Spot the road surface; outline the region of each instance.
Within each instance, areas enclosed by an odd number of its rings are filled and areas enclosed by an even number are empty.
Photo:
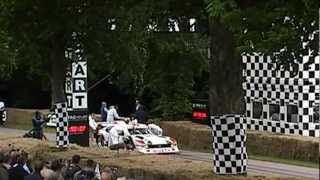
[[[254,160],[248,159],[248,173],[254,175],[269,175],[280,176],[293,177],[301,179],[310,179],[319,180],[320,174],[319,169],[315,168],[311,168],[284,164],[264,161]],[[182,150],[180,154],[176,155],[172,155],[178,158],[199,161],[208,162],[212,162],[213,156],[209,153],[205,153],[189,151]],[[21,136],[28,131],[23,130],[11,129],[0,127],[0,134],[6,134],[6,136]],[[46,137],[51,141],[55,140],[55,133],[45,133]]]

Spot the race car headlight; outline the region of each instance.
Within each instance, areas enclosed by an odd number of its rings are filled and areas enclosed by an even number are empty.
[[[139,139],[136,139],[135,142],[136,145],[141,146],[145,146],[146,145],[144,141]]]

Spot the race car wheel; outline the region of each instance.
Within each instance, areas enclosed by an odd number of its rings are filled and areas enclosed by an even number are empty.
[[[5,115],[3,111],[0,111],[0,125],[4,125],[5,119]]]
[[[96,139],[97,146],[100,147],[104,147],[109,145],[105,142],[103,135],[102,137],[102,135],[98,135]]]
[[[125,143],[127,149],[130,150],[134,150],[135,148],[135,146],[131,137],[128,137],[124,139],[124,143]]]

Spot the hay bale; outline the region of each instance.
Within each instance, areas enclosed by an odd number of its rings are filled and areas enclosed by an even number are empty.
[[[319,163],[319,139],[317,138],[299,136],[278,134],[265,132],[253,131],[247,131],[247,151],[249,156],[252,155],[272,157],[310,162]],[[196,124],[189,121],[174,121],[176,122],[168,121],[164,121],[159,124],[163,129],[165,134],[169,136],[174,137],[177,139],[179,145],[183,148],[207,152],[212,152],[212,136],[211,129],[207,127],[209,126]]]

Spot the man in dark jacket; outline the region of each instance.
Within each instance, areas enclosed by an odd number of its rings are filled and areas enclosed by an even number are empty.
[[[79,165],[80,161],[80,157],[79,155],[75,155],[72,157],[72,161],[70,165],[68,165],[64,171],[65,172],[62,172],[64,179],[65,180],[73,180],[74,176],[77,172],[81,170],[81,167]]]
[[[144,111],[144,106],[140,105],[134,115],[134,119],[137,119],[138,123],[146,124],[147,120],[147,114],[145,110]]]
[[[34,117],[32,119],[33,129],[34,133],[34,137],[40,139],[44,138],[43,137],[43,133],[42,124],[45,122],[42,117],[40,112],[38,111],[36,111]]]
[[[17,159],[17,164],[14,165],[9,171],[9,179],[12,180],[23,180],[25,176],[28,176],[29,174],[24,168],[23,166],[25,165],[26,161],[25,157],[20,155],[19,155]]]
[[[41,161],[36,161],[34,164],[34,172],[31,174],[25,177],[24,176],[24,180],[42,180],[42,178],[40,174],[40,173],[44,166],[44,163]]]

